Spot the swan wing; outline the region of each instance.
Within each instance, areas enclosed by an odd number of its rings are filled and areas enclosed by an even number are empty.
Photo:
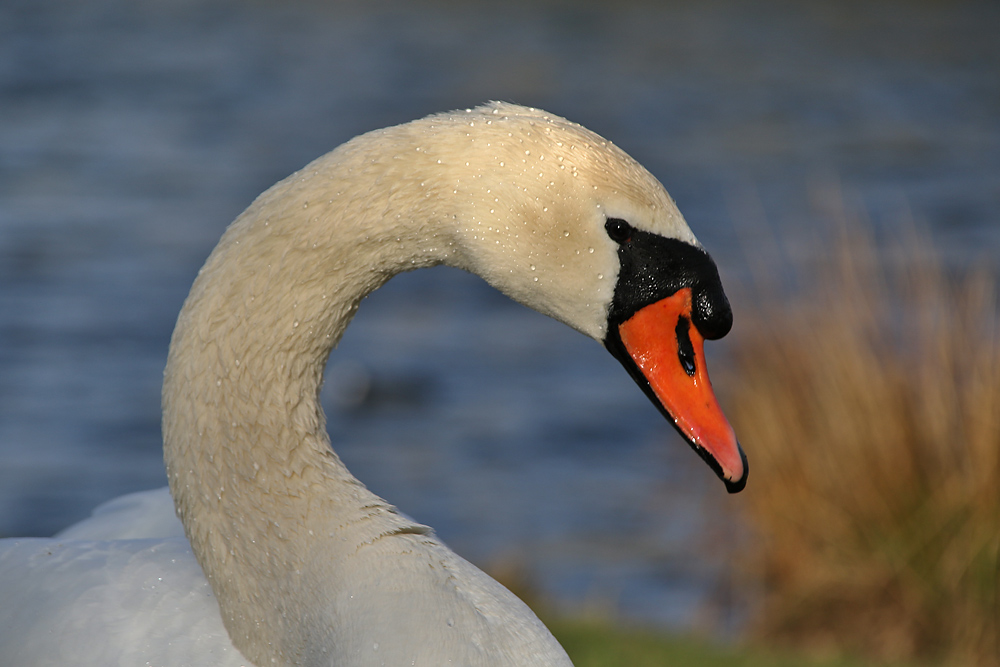
[[[39,538],[0,539],[0,664],[11,667],[37,667],[74,665],[212,667],[249,665],[231,642],[223,626],[214,596],[185,539],[91,541]]]
[[[159,489],[136,492],[118,497],[104,503],[94,509],[91,516],[63,530],[55,537],[65,540],[125,540],[159,538],[185,538],[183,527],[175,512],[174,504],[167,486]]]

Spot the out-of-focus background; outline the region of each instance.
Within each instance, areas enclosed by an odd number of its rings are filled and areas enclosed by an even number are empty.
[[[324,399],[334,445],[352,470],[372,489],[437,531],[455,549],[565,613],[589,613],[657,627],[904,658],[955,655],[984,664],[1000,653],[996,484],[1000,390],[993,281],[1000,249],[1000,6],[993,2],[736,2],[274,2],[266,0],[8,1],[0,4],[0,536],[53,534],[117,494],[164,485],[159,434],[159,386],[172,324],[195,273],[229,222],[264,188],[360,132],[498,98],[544,108],[586,125],[624,148],[662,180],[718,264],[738,312],[731,339],[711,346],[713,373],[752,463],[748,491],[732,499],[600,346],[503,298],[469,275],[442,268],[400,276],[366,302],[335,355]]]

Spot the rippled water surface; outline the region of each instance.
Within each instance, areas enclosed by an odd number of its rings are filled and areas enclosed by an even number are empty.
[[[1000,200],[1000,11],[995,3],[800,3],[786,2],[461,4],[448,2],[294,3],[256,1],[92,2],[6,2],[0,5],[0,535],[47,535],[77,520],[106,498],[165,483],[160,453],[159,385],[172,323],[195,273],[228,222],[267,186],[357,133],[437,111],[501,99],[539,106],[581,122],[623,146],[664,182],[730,282],[740,282],[742,256],[755,251],[754,237],[733,233],[748,193],[780,236],[817,224],[811,192],[834,183],[866,210],[877,228],[889,234],[909,218],[926,224],[951,262],[997,262]],[[730,557],[734,502],[600,346],[503,298],[470,275],[437,269],[400,276],[366,302],[335,356],[324,397],[335,447],[360,479],[480,564],[520,566],[569,608],[591,603],[655,622],[689,627],[719,588],[718,563]]]

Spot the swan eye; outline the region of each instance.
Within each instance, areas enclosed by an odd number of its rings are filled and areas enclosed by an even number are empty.
[[[617,218],[610,218],[606,221],[605,228],[610,238],[614,241],[620,244],[628,242],[634,229],[624,220]]]

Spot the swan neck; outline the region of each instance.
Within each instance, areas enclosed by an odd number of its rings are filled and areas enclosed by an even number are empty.
[[[391,506],[369,492],[347,471],[331,448],[319,399],[326,360],[364,297],[398,272],[447,260],[449,244],[443,235],[430,231],[418,206],[402,207],[397,202],[422,202],[417,193],[379,191],[376,184],[393,170],[359,159],[343,147],[268,190],[232,224],[198,276],[179,317],[170,348],[163,390],[164,452],[171,492],[194,552],[216,594],[230,637],[248,658],[260,664],[291,663],[299,631],[286,620],[314,615],[308,601],[335,598],[337,591],[315,591],[314,584],[335,588],[345,583],[308,575],[318,556],[333,563],[384,534],[427,531],[397,514]]]

